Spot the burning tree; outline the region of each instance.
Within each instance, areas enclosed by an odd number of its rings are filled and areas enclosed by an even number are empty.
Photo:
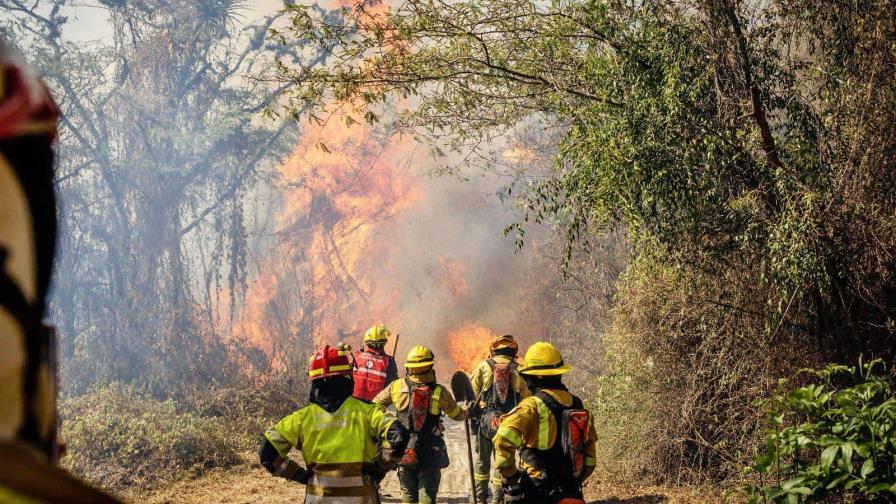
[[[562,130],[552,173],[517,190],[529,221],[555,220],[562,226],[568,262],[580,241],[621,231],[629,236],[634,256],[624,280],[614,338],[628,360],[621,374],[642,376],[656,423],[642,431],[649,468],[662,477],[697,474],[721,477],[737,474],[759,423],[752,400],[768,391],[776,376],[829,359],[852,363],[859,354],[896,358],[892,342],[896,329],[896,219],[896,137],[890,133],[896,116],[893,42],[896,11],[889,2],[739,1],[735,0],[626,2],[591,0],[546,3],[523,0],[464,0],[453,2],[406,0],[389,9],[369,9],[367,3],[343,10],[343,17],[323,16],[296,4],[291,31],[280,40],[311,40],[334,53],[326,65],[282,65],[281,79],[293,85],[286,93],[319,115],[338,108],[375,122],[384,101],[411,98],[396,123],[439,146],[464,151],[479,148],[522,122],[545,116]]]
[[[247,287],[254,201],[247,197],[265,177],[265,170],[294,142],[295,132],[288,121],[260,121],[257,115],[274,100],[277,89],[264,79],[274,56],[295,57],[302,44],[272,47],[265,42],[267,30],[281,18],[277,14],[246,25],[241,19],[248,6],[240,1],[100,1],[90,7],[108,15],[107,38],[85,42],[72,40],[72,16],[95,11],[76,10],[63,0],[18,1],[4,0],[0,2],[2,35],[44,73],[64,111],[59,146],[58,190],[63,204],[61,253],[52,308],[54,321],[60,324],[64,370],[78,384],[111,379],[139,380],[163,387],[186,380],[203,381],[226,379],[229,349],[214,333],[218,320],[234,314]],[[318,58],[312,50],[305,57]]]

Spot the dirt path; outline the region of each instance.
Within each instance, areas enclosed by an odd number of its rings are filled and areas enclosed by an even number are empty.
[[[227,469],[213,470],[198,478],[179,482],[149,493],[134,493],[125,496],[128,502],[139,504],[205,504],[210,503],[233,504],[281,504],[302,502],[304,495],[304,487],[269,475],[255,460],[255,453],[245,453],[246,463]],[[593,484],[588,487],[588,504],[714,504],[728,502],[723,497],[688,489],[679,489]],[[470,488],[463,423],[447,421],[446,440],[452,465],[443,471],[440,493],[438,502],[448,504],[470,503]],[[401,503],[397,477],[393,471],[383,482],[383,503]]]
[[[135,493],[126,496],[127,500],[136,504],[213,503],[231,504],[266,503],[278,504],[302,502],[304,495],[304,486],[270,476],[255,460],[255,453],[245,453],[246,463],[224,470],[213,470],[198,478],[175,483],[147,494]],[[443,470],[439,502],[449,504],[469,503],[471,490],[469,480],[463,423],[446,420],[446,438],[451,464],[449,468]],[[392,471],[383,482],[383,503],[401,503],[397,475]]]

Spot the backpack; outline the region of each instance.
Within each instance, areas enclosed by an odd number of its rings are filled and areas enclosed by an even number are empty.
[[[353,378],[354,386],[352,395],[357,398],[368,402],[372,401],[375,396],[387,386],[387,371],[391,357],[387,355],[382,355],[362,350],[355,353],[355,366],[353,370]]]
[[[449,463],[447,451],[444,441],[441,437],[435,434],[441,418],[441,412],[433,414],[429,411],[438,386],[434,384],[421,384],[413,383],[407,380],[408,394],[408,407],[403,411],[399,412],[398,419],[408,433],[408,441],[399,465],[407,469],[413,470],[419,467],[431,467],[446,468]]]
[[[527,447],[521,450],[521,457],[528,463],[544,472],[545,478],[541,484],[546,486],[543,491],[548,495],[560,492],[573,492],[578,491],[585,477],[587,449],[590,433],[591,415],[584,407],[580,399],[574,396],[571,406],[564,406],[544,391],[540,391],[535,394],[546,406],[554,418],[558,428],[556,440],[552,446],[545,451]]]
[[[516,362],[499,363],[490,358],[486,361],[492,372],[492,381],[484,394],[485,408],[479,423],[479,434],[488,439],[492,439],[497,432],[501,417],[514,408],[518,402],[518,395],[513,386],[513,377],[518,366]]]

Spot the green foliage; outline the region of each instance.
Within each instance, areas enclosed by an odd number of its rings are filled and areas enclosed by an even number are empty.
[[[655,400],[650,413],[666,423],[650,433],[658,448],[645,472],[667,478],[723,479],[745,463],[756,440],[758,416],[752,402],[774,388],[774,378],[825,362],[851,362],[861,353],[893,357],[892,339],[896,330],[896,243],[896,136],[890,134],[896,115],[896,12],[890,2],[731,1],[511,0],[404,0],[391,9],[366,6],[331,13],[295,5],[291,29],[275,34],[282,41],[302,40],[331,52],[326,64],[305,66],[282,61],[280,70],[293,111],[306,107],[315,115],[346,111],[356,117],[380,117],[389,99],[399,98],[398,125],[461,159],[489,159],[476,153],[521,125],[536,122],[557,135],[554,169],[547,174],[523,172],[510,191],[526,215],[507,231],[518,231],[521,242],[527,222],[556,222],[567,241],[566,258],[574,257],[577,245],[610,232],[627,232],[635,259],[616,313],[621,352],[653,360],[655,367],[622,369],[623,374],[641,373]]]
[[[154,484],[172,477],[182,477],[214,467],[227,467],[240,462],[235,450],[235,445],[228,436],[227,418],[206,416],[180,411],[173,400],[157,400],[130,385],[114,383],[96,387],[90,393],[63,401],[61,405],[62,423],[62,437],[67,444],[68,452],[65,462],[76,473],[92,481],[111,487],[118,487],[136,484]]]
[[[789,382],[782,380],[779,392],[770,400],[771,408],[768,415],[769,428],[765,452],[756,458],[754,467],[765,484],[750,487],[751,502],[801,503],[818,501],[830,495],[848,497],[851,502],[857,499],[881,496],[888,502],[896,500],[896,405],[888,375],[882,372],[881,360],[855,366],[831,365],[820,371],[805,371],[815,378],[814,383],[788,390]]]
[[[551,177],[523,178],[522,203],[529,221],[556,218],[565,225],[569,247],[590,235],[626,225],[638,253],[715,274],[743,266],[769,287],[769,316],[762,322],[770,335],[792,313],[811,311],[821,330],[833,335],[830,325],[881,327],[896,314],[849,292],[873,284],[873,298],[888,298],[890,291],[862,263],[893,281],[896,265],[886,246],[870,236],[893,237],[894,185],[885,168],[894,162],[896,139],[877,133],[896,117],[896,79],[886,69],[893,63],[893,11],[886,2],[867,2],[855,8],[795,0],[768,3],[754,9],[738,2],[717,0],[708,2],[584,0],[540,3],[525,1],[467,0],[447,3],[424,0],[404,0],[392,10],[361,7],[334,15],[295,5],[292,30],[276,34],[282,40],[304,40],[332,51],[327,65],[297,66],[281,62],[281,78],[293,85],[286,92],[294,107],[309,107],[313,114],[338,110],[369,114],[391,97],[414,96],[413,106],[398,114],[398,123],[434,143],[444,142],[464,153],[525,121],[542,115],[565,129]],[[868,236],[863,248],[844,236]],[[859,161],[856,151],[872,157]]]

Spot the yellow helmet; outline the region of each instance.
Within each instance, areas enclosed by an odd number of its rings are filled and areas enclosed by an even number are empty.
[[[537,376],[548,376],[564,374],[570,370],[569,366],[565,364],[559,351],[552,344],[545,342],[537,342],[528,348],[524,360],[524,366],[519,369],[519,373]]]
[[[508,349],[512,350],[515,355],[518,350],[518,343],[512,335],[507,334],[505,335],[499,336],[494,339],[491,344],[491,352],[493,353],[499,350],[504,349]]]
[[[407,368],[412,369],[428,367],[434,365],[434,356],[432,351],[426,346],[419,345],[412,348],[407,355],[406,361],[404,365]]]
[[[364,344],[377,343],[386,343],[388,338],[391,334],[391,332],[383,323],[375,326],[370,327],[365,334],[363,340]]]

